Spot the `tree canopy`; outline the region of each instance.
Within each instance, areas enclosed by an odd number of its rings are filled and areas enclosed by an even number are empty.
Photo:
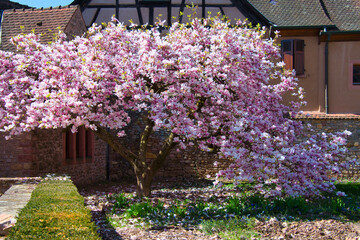
[[[13,38],[14,44],[23,51],[16,53],[0,52],[0,128],[11,136],[39,128],[70,128],[75,133],[80,125],[90,128],[133,166],[138,182],[138,195],[150,195],[151,181],[171,150],[175,148],[184,148],[194,145],[207,152],[214,151],[218,153],[220,161],[231,161],[230,168],[219,172],[218,177],[239,180],[257,181],[259,191],[271,195],[296,195],[309,196],[333,189],[333,180],[328,176],[329,171],[338,172],[348,165],[343,160],[345,138],[350,132],[314,135],[301,142],[306,126],[292,118],[288,115],[295,114],[301,103],[284,104],[283,95],[289,91],[301,101],[303,96],[293,72],[285,70],[275,39],[265,39],[265,29],[249,27],[240,21],[234,26],[216,17],[204,19],[195,19],[189,24],[174,23],[165,34],[160,33],[158,25],[152,28],[140,27],[128,28],[114,19],[105,26],[92,26],[85,35],[67,42],[65,34],[59,34],[57,39],[49,44],[42,44],[34,33]],[[131,123],[131,112],[140,112],[146,120],[136,153],[125,147],[117,140],[125,135],[124,128]],[[156,131],[166,131],[168,135],[152,163],[146,162],[146,153],[150,135]],[[117,132],[117,136],[110,134],[107,128]]]

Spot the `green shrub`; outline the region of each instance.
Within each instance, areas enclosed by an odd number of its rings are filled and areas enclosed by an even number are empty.
[[[7,239],[74,239],[100,239],[95,225],[91,220],[91,214],[89,210],[84,207],[84,200],[70,180],[63,181],[59,180],[47,180],[40,183],[33,192],[30,200],[26,206],[21,211],[18,216],[16,225],[11,230]]]
[[[154,206],[148,201],[147,202],[143,202],[137,203],[132,204],[126,211],[127,218],[128,217],[140,217],[144,218],[151,215],[156,211],[156,207],[152,207]]]
[[[358,182],[346,182],[344,183],[337,183],[336,186],[337,191],[341,191],[346,193],[348,195],[359,196],[360,194],[360,183]]]
[[[129,207],[130,201],[124,193],[120,193],[118,194],[114,194],[107,198],[110,200],[114,200],[114,205],[112,209],[112,211],[113,215],[116,211],[117,210]]]

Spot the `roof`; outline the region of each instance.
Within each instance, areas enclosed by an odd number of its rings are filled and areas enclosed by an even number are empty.
[[[327,10],[330,18],[339,29],[343,31],[356,31],[360,30],[360,0],[323,0]]]
[[[229,1],[219,0],[194,0],[195,4],[200,6],[199,12],[201,10],[201,6],[205,5],[213,8],[222,4],[226,5],[228,1],[232,7],[236,7],[245,16],[252,22],[259,23],[266,26],[270,25],[278,29],[291,28],[327,28],[327,30],[356,31],[360,31],[360,0],[233,0]],[[128,9],[132,7],[136,8],[139,15],[141,11],[144,16],[144,12],[139,10],[144,6],[136,0],[74,0],[71,4],[79,4],[83,12],[84,11],[92,12],[93,22],[102,14],[110,14],[109,11],[116,15],[116,9],[124,7]],[[171,0],[170,6],[174,9],[172,14],[184,9],[184,4],[188,4],[191,0]],[[224,6],[220,9],[223,13]],[[99,11],[102,7],[106,10]],[[130,15],[125,16],[130,18]]]
[[[293,117],[294,119],[303,120],[360,120],[360,115],[358,114],[354,114],[350,113],[346,114],[347,113],[341,114],[328,114],[320,112],[305,112],[301,113],[295,114],[297,115]]]
[[[76,11],[78,7],[76,6],[69,6],[64,8],[58,7],[60,8],[34,9],[17,9],[5,10],[3,13],[3,17],[1,25],[1,44],[0,49],[7,51],[14,51],[15,47],[11,44],[10,39],[12,37],[22,33],[30,33],[34,29],[36,33],[45,33],[41,38],[41,42],[46,43],[53,40],[53,34],[49,30],[53,31],[57,31],[58,26],[63,32],[67,25]]]
[[[360,31],[360,0],[280,0],[247,0],[258,12],[260,14],[264,16],[274,27],[281,28],[304,27],[333,27],[337,30],[344,31]]]
[[[273,1],[265,0],[247,0],[255,9],[272,23],[271,25],[278,27],[309,27],[330,26],[335,24],[329,19],[324,10],[323,6],[319,0],[271,0]]]

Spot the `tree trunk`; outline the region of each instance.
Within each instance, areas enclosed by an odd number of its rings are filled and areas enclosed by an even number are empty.
[[[137,196],[142,197],[150,197],[151,193],[151,187],[152,181],[155,175],[163,163],[170,152],[178,143],[174,143],[175,134],[170,133],[168,137],[164,142],[156,158],[151,162],[147,164],[146,158],[146,154],[148,143],[149,137],[152,131],[154,124],[150,119],[141,137],[139,152],[138,154],[135,154],[121,144],[117,138],[105,129],[98,125],[96,133],[98,137],[108,143],[113,150],[118,153],[130,163],[133,167],[137,182]]]
[[[136,192],[138,197],[150,197],[151,195],[151,191],[152,177],[147,174],[143,171],[137,170],[135,170],[135,172],[137,183],[137,187]]]

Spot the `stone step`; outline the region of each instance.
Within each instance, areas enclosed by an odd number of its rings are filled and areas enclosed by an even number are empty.
[[[10,229],[10,228],[14,226],[16,222],[15,218],[10,214],[0,214],[0,236],[3,236],[7,235]]]
[[[10,187],[0,198],[0,240],[2,240],[1,237],[7,235],[10,229],[15,225],[17,216],[20,211],[28,202],[30,200],[32,191],[36,188],[36,184],[30,183],[32,184],[26,183],[19,184],[15,184]]]

